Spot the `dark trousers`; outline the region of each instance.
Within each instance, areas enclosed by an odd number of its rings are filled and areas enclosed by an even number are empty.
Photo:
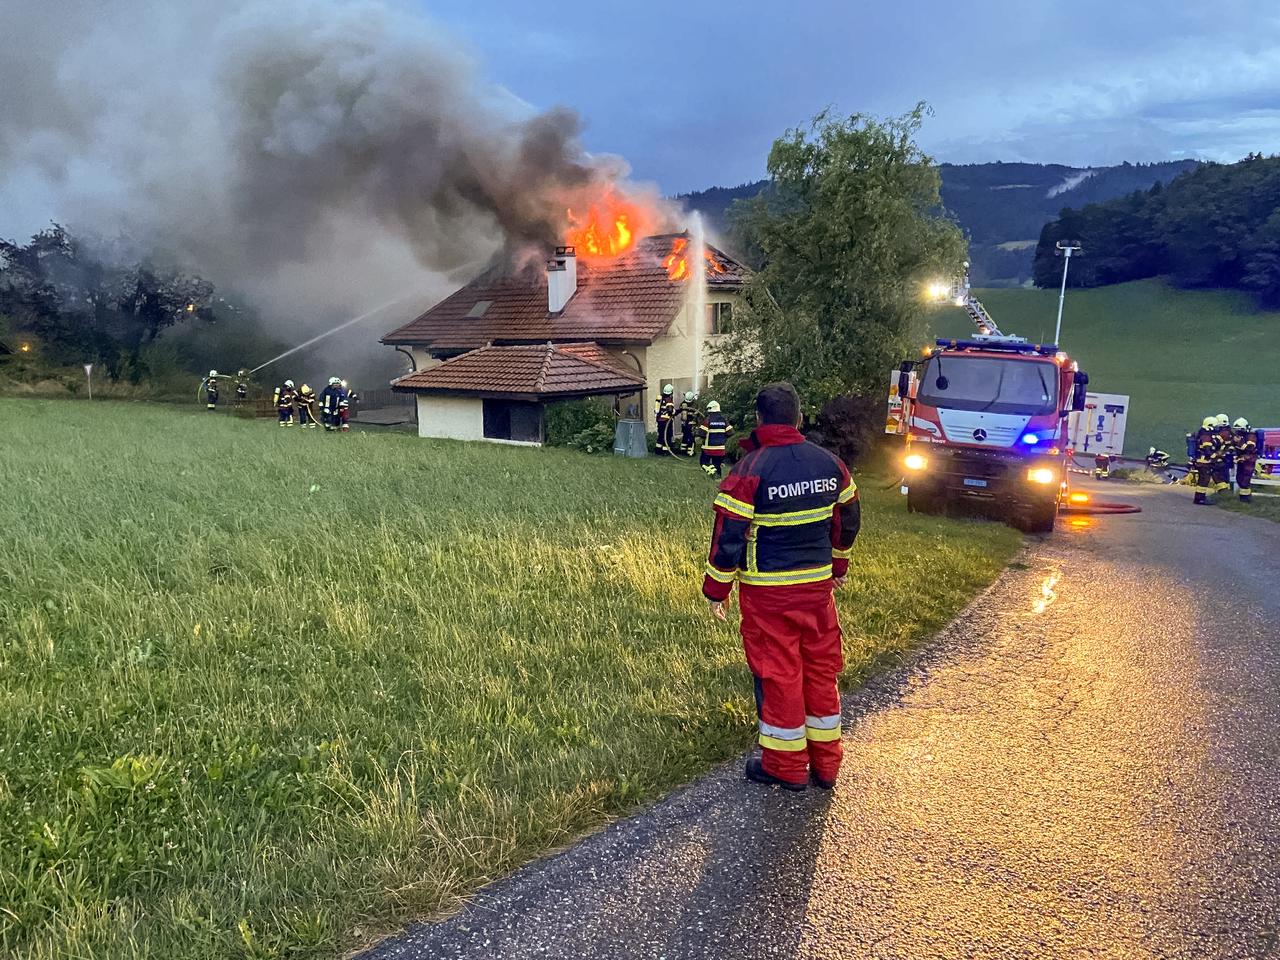
[[[1236,461],[1236,484],[1239,497],[1242,501],[1251,501],[1251,483],[1255,470],[1255,462]]]

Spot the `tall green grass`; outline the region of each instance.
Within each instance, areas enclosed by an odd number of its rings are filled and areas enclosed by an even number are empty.
[[[1131,406],[1126,435],[1126,454],[1143,457],[1150,445],[1161,447],[1177,458],[1184,452],[1184,434],[1198,426],[1203,417],[1226,411],[1232,419],[1243,415],[1257,426],[1280,426],[1280,334],[1280,313],[1257,310],[1250,296],[1236,292],[1176,290],[1155,279],[1066,293],[1061,343],[1091,376],[1091,390],[1131,395]],[[1058,300],[1057,290],[996,289],[977,292],[1003,330],[1045,343],[1053,338]],[[947,311],[937,315],[939,336],[968,336],[974,329],[960,311]]]
[[[0,453],[0,930],[0,954],[36,958],[329,956],[409,919],[446,909],[479,884],[746,749],[753,739],[750,685],[734,628],[712,623],[698,594],[711,487],[696,469],[669,462],[635,461],[362,432],[339,436],[147,405],[0,399],[6,434]],[[907,516],[898,497],[865,485],[865,530],[842,601],[851,681],[945,623],[1012,555],[1018,536],[1001,526]]]

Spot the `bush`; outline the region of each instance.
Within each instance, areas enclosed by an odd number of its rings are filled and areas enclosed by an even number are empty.
[[[588,446],[599,446],[602,438],[607,431],[608,439],[605,445],[612,449],[615,419],[611,405],[605,400],[593,398],[555,403],[546,407],[546,445],[584,449]]]

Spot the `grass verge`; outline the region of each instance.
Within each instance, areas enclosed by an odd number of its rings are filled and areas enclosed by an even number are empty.
[[[750,685],[734,628],[710,622],[698,592],[711,487],[695,468],[363,432],[340,436],[144,405],[0,399],[8,434],[0,454],[0,712],[0,953],[17,957],[286,957],[331,955],[400,922],[446,909],[475,886],[746,749],[753,739]],[[842,601],[850,680],[938,629],[1001,570],[1020,540],[1004,526],[909,516],[896,494],[865,489],[865,529]]]

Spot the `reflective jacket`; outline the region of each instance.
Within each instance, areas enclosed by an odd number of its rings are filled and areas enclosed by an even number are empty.
[[[1209,466],[1217,461],[1219,449],[1216,432],[1201,428],[1197,433],[1194,440],[1195,462],[1197,466]]]
[[[323,413],[330,415],[336,415],[341,409],[345,409],[348,405],[348,392],[340,385],[328,385],[321,393],[321,402]]]
[[[1233,447],[1237,463],[1251,466],[1255,464],[1258,458],[1258,452],[1256,434],[1252,431],[1245,433],[1237,433],[1233,442]]]
[[[275,387],[274,396],[274,402],[277,407],[292,407],[297,397],[295,388],[282,385]]]
[[[237,398],[242,400],[247,397],[247,384],[243,382],[237,382],[235,390]]]
[[[726,450],[727,436],[733,431],[733,427],[729,424],[723,414],[716,412],[707,415],[701,426],[702,438],[702,452],[709,455],[716,456],[724,455]]]
[[[676,409],[674,401],[670,397],[665,397],[655,402],[655,408],[656,418],[659,423],[670,421],[675,417]]]
[[[860,504],[856,487],[841,459],[804,439],[797,429],[782,425],[759,426],[745,445],[750,451],[721,483],[714,505],[715,520],[703,591],[708,600],[726,600],[735,581],[752,586],[793,586],[823,582],[846,574],[852,546],[860,528]]]

